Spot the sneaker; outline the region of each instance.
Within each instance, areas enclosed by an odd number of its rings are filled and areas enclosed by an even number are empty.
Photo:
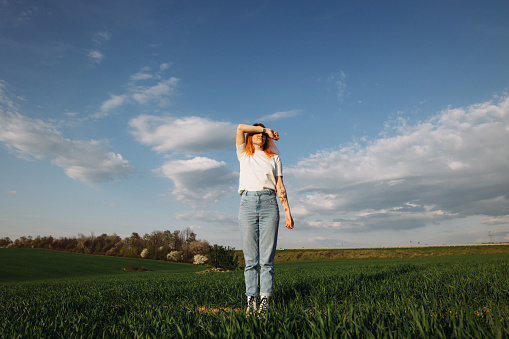
[[[259,315],[259,317],[264,318],[266,315],[269,309],[269,297],[262,297],[258,311]]]
[[[256,311],[256,297],[248,296],[247,299],[247,306],[246,315],[248,316],[254,314]]]

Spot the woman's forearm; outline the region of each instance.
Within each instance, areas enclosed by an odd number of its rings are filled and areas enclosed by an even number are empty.
[[[285,213],[290,213],[290,209],[287,196],[286,190],[284,186],[285,185],[280,185],[277,189],[277,194],[278,196]]]
[[[290,209],[286,195],[286,193],[279,193],[278,191],[278,195],[282,206],[284,210],[285,214],[290,214],[291,216],[291,212]]]
[[[244,124],[239,124],[237,128],[238,131],[244,133],[259,133],[263,132],[264,128],[260,126],[256,126]]]
[[[276,179],[276,193],[280,200],[281,204],[284,209],[285,213],[290,211],[285,185],[284,185],[282,176],[277,176]]]
[[[244,133],[250,133],[254,134],[261,133],[266,133],[266,135],[270,138],[274,140],[279,140],[279,133],[269,128],[265,128],[261,126],[256,126],[243,124],[239,124],[237,128],[236,138],[237,142],[237,145],[241,144],[245,142],[245,138]]]
[[[277,189],[277,194],[279,198],[285,214],[285,223],[287,228],[289,229],[293,229],[294,227],[294,222],[293,218],[291,214],[290,208],[289,206],[285,188],[284,189],[284,185],[280,185]]]

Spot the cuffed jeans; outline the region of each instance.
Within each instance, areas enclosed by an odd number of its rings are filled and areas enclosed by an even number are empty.
[[[260,279],[260,293],[261,297],[272,296],[272,292],[274,276],[274,260],[277,243],[279,220],[279,208],[276,199],[275,191],[269,190],[262,191],[244,191],[241,197],[239,212],[239,221],[245,264],[245,270],[246,296],[258,297],[258,282]]]

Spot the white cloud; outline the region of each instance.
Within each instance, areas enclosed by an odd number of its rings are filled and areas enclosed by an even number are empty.
[[[107,41],[111,39],[111,34],[107,31],[103,31],[105,32],[97,32],[92,40],[95,44],[100,45]]]
[[[101,51],[94,49],[95,50],[90,50],[88,53],[88,57],[90,58],[93,63],[98,64],[102,62],[102,61],[105,57],[103,53]]]
[[[108,116],[116,109],[127,104],[137,104],[145,106],[154,105],[161,107],[165,107],[171,105],[171,100],[176,94],[176,89],[180,80],[174,76],[163,80],[160,74],[151,72],[150,67],[144,67],[138,72],[133,74],[129,77],[130,81],[126,86],[127,89],[125,93],[117,95],[115,94],[110,94],[110,98],[102,103],[99,111],[92,115],[92,118],[103,118]],[[168,67],[166,63],[160,66],[160,73]],[[136,84],[141,81],[144,81],[144,85]]]
[[[107,116],[112,111],[128,102],[128,96],[124,95],[116,95],[110,94],[110,99],[109,99],[102,103],[101,107],[99,112],[96,113],[92,116],[95,118],[101,118]]]
[[[131,75],[129,78],[130,80],[135,82],[144,80],[153,79],[155,78],[155,75],[147,72],[141,71]]]
[[[7,191],[6,193],[9,195],[16,195],[17,193],[17,191]]]
[[[99,64],[104,60],[105,56],[103,52],[99,49],[101,45],[102,45],[109,40],[110,40],[111,36],[110,32],[105,31],[104,32],[100,32],[96,33],[92,39],[92,42],[95,44],[96,48],[88,50],[88,56],[91,61],[93,66],[95,66]]]
[[[291,110],[289,111],[285,111],[277,112],[267,115],[260,117],[258,120],[262,122],[267,121],[279,120],[280,119],[289,118],[300,114],[300,110]]]
[[[293,214],[297,216],[305,216],[309,214],[313,211],[317,212],[320,211],[324,213],[328,211],[334,211],[346,200],[336,194],[330,194],[318,192],[312,194],[302,194],[300,197],[300,204],[296,205],[292,210]]]
[[[235,127],[232,123],[212,121],[208,119],[193,116],[181,118],[166,116],[141,115],[130,120],[131,132],[140,143],[149,146],[158,153],[187,154],[201,154],[216,150],[224,150],[233,148],[235,135]],[[182,203],[196,208],[216,203],[221,197],[232,194],[239,174],[227,169],[226,163],[204,157],[197,157],[190,159],[169,161],[156,171],[173,181],[175,187],[172,192],[176,200]]]
[[[167,116],[162,117],[149,115],[141,115],[128,122],[132,129],[132,133],[140,143],[148,146],[152,146],[153,150],[160,153],[169,152],[182,152],[203,153],[214,150],[222,150],[231,148],[234,144],[235,132],[235,127],[232,123],[214,121],[204,118],[189,116],[191,117],[178,118]]]
[[[509,215],[502,215],[504,216],[491,217],[487,217],[482,220],[482,223],[488,225],[509,225]]]
[[[381,229],[385,228],[400,229],[420,227],[428,223],[477,215],[484,215],[496,218],[509,214],[509,131],[509,96],[495,103],[487,102],[463,108],[450,108],[423,122],[411,126],[402,118],[389,124],[384,136],[365,145],[353,144],[342,146],[335,150],[324,150],[311,155],[285,171],[300,185],[300,194],[293,209],[298,216],[319,219],[326,216],[350,230]],[[328,223],[320,227],[330,227]]]
[[[223,196],[231,194],[238,179],[238,174],[228,169],[225,162],[221,162],[205,157],[197,157],[187,160],[176,160],[167,162],[158,170],[161,174],[170,179],[174,182],[174,189],[172,193],[175,197],[177,201],[195,208],[217,203]]]
[[[158,80],[162,79],[161,73],[162,73],[172,65],[169,63],[162,63],[159,67],[158,72],[153,73],[150,67],[142,67],[140,71],[129,76],[131,82],[129,85],[131,89],[135,88],[135,83],[139,81],[151,80],[152,79]],[[172,81],[180,81],[176,78],[170,78],[166,81],[173,79]],[[173,87],[176,87],[176,82],[175,84]]]
[[[337,229],[341,228],[341,223],[340,221],[326,220],[309,220],[311,221],[307,221],[307,223],[310,227],[321,228],[326,228]]]
[[[11,99],[12,95],[8,93],[7,94],[8,88],[6,81],[0,80],[0,104],[6,107],[7,109],[11,110],[15,110],[16,106],[15,102]]]
[[[106,142],[91,140],[87,141],[66,139],[56,127],[51,124],[41,120],[28,118],[16,113],[6,113],[0,109],[0,140],[22,157],[26,159],[48,159],[54,164],[62,168],[68,176],[74,179],[89,183],[94,183],[113,180],[117,177],[123,177],[135,170],[122,156],[105,150]]]
[[[154,103],[160,106],[166,106],[170,104],[169,98],[173,95],[176,87],[180,79],[173,77],[170,78],[165,80],[162,80],[153,86],[135,86],[130,89],[131,96],[134,100],[140,104],[145,105],[150,103]]]
[[[159,70],[162,71],[163,71],[167,69],[171,66],[171,63],[162,63],[160,66]]]

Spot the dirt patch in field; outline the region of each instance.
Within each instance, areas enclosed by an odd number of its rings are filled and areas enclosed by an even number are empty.
[[[210,268],[208,269],[203,271],[195,272],[198,274],[210,273],[221,272],[230,272],[229,270],[225,270],[221,268]]]
[[[131,266],[132,267],[127,267],[122,269],[129,272],[146,272],[150,271],[150,270],[142,266],[141,267],[137,267]]]
[[[241,309],[238,308],[226,307],[202,306],[192,307],[179,306],[163,305],[154,305],[138,306],[134,305],[139,308],[158,309],[164,309],[168,308],[173,309],[179,309],[188,313],[204,313],[213,314],[226,313],[237,312]],[[127,305],[115,304],[113,305],[109,305],[110,309],[111,308],[117,309],[125,307]]]
[[[195,310],[199,313],[210,313],[215,314],[223,312],[229,313],[230,312],[238,312],[239,310],[240,309],[229,308],[231,307],[219,308],[213,308],[202,306],[200,307],[199,307]]]

